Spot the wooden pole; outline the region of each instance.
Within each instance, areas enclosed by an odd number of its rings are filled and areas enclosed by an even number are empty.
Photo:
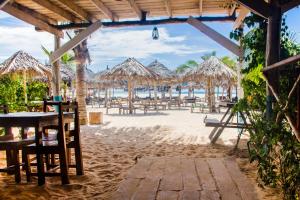
[[[272,8],[272,12],[271,12],[269,17],[268,18],[267,37],[266,50],[266,67],[271,65],[279,61],[280,57],[280,42],[281,24],[282,16],[281,12],[281,8],[277,6],[280,3],[276,0],[270,0],[269,4]],[[268,119],[271,119],[272,115],[272,103],[274,98],[273,97],[272,91],[268,88],[267,89],[267,108],[266,106],[267,111],[266,115]],[[268,79],[273,81],[270,82],[276,91],[278,88],[278,70],[273,70],[272,72],[268,74],[270,78]]]
[[[132,81],[130,77],[129,76],[128,83],[128,99],[129,109],[129,113],[132,114]]]
[[[170,85],[169,92],[169,98],[171,101],[172,97],[172,85]]]
[[[209,112],[212,112],[212,106],[211,91],[211,84],[210,77],[208,77],[207,82],[207,96],[208,100]]]
[[[154,82],[154,95],[155,107],[157,104],[157,84],[158,83]]]
[[[60,96],[60,82],[61,78],[60,71],[60,64],[59,60],[55,62],[54,62],[52,66],[52,83],[53,97],[58,96]],[[60,38],[56,36],[54,36],[54,49],[56,50],[60,48]]]
[[[27,75],[25,69],[23,72],[23,80],[24,94],[24,100],[26,105],[28,101],[27,94],[27,86],[26,81],[27,83]]]

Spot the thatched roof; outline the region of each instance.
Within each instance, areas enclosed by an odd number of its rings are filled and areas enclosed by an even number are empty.
[[[41,63],[36,59],[27,53],[22,51],[18,51],[6,60],[1,64],[0,65],[0,75],[10,74],[15,73],[23,73],[24,71],[30,76],[51,76],[51,70],[43,64]]]
[[[156,80],[158,77],[158,75],[152,71],[148,69],[134,58],[128,58],[123,62],[117,65],[110,70],[107,71],[104,76],[106,79],[113,80],[126,80],[130,78],[137,81],[147,80],[145,81]]]
[[[198,67],[186,73],[185,78],[186,80],[197,81],[205,81],[208,77],[213,79],[216,84],[222,85],[222,83],[229,82],[233,81],[237,75],[235,71],[230,68],[226,65],[220,60],[217,57],[213,56],[198,65]]]
[[[62,64],[60,67],[61,77],[62,80],[65,81],[69,81],[74,80],[76,76],[75,73],[75,72],[70,66]]]
[[[175,72],[170,70],[164,65],[156,60],[154,61],[147,66],[147,68],[159,75],[159,79],[161,79],[161,81],[170,81],[176,78],[177,78],[177,76]]]

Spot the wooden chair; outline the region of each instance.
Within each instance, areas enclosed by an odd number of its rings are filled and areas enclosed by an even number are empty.
[[[26,171],[27,181],[30,181],[32,175],[39,175],[31,172],[31,168],[32,164],[29,159],[29,155],[34,154],[38,151],[45,156],[46,160],[47,172],[43,175],[48,176],[54,176],[58,175],[61,176],[62,182],[64,184],[69,184],[68,169],[70,167],[76,167],[76,171],[77,175],[83,175],[83,166],[81,149],[80,140],[80,129],[79,120],[78,103],[76,102],[72,103],[68,102],[50,102],[44,101],[44,111],[47,113],[49,106],[55,106],[58,111],[58,124],[48,127],[44,127],[44,131],[47,132],[47,130],[52,129],[57,130],[56,138],[45,134],[47,137],[44,138],[41,146],[37,147],[35,144],[24,147],[24,153],[26,157]],[[71,156],[67,152],[67,148],[71,149],[75,149],[75,155],[76,165],[70,165]],[[70,123],[74,121],[74,129],[70,131]],[[55,155],[59,155],[59,165],[56,164],[56,160]],[[60,168],[60,173],[53,173],[59,166]],[[66,113],[68,113],[72,110],[71,118],[69,113],[68,117],[64,117]],[[49,162],[50,155],[52,155],[52,160],[53,161]]]
[[[0,151],[6,151],[6,161],[7,165],[6,168],[2,168],[1,167],[0,172],[5,172],[9,174],[14,174],[15,176],[15,180],[18,184],[21,180],[20,167],[22,164],[19,160],[19,150],[21,150],[24,145],[26,145],[34,143],[34,139],[29,139],[25,133],[24,135],[24,130],[22,127],[21,134],[21,138],[19,139],[15,139],[13,134],[11,128],[5,128],[4,130],[5,134],[2,136],[0,136]],[[0,112],[5,113],[3,114],[8,114],[9,110],[7,105],[0,105]],[[24,161],[24,157],[23,156],[22,161]]]

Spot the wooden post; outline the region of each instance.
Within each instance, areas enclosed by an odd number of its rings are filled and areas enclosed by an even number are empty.
[[[128,82],[128,101],[129,109],[129,113],[132,114],[132,82],[131,77],[129,77]]]
[[[154,82],[154,95],[155,107],[157,104],[157,84],[158,83]]]
[[[169,92],[169,98],[171,101],[172,97],[172,85],[170,85]]]
[[[272,8],[272,12],[271,12],[269,17],[268,18],[267,37],[266,50],[266,67],[271,65],[279,61],[280,57],[280,40],[281,24],[282,16],[281,12],[281,8],[276,5],[280,5],[279,4],[278,0],[270,0],[270,3],[269,3]],[[268,119],[271,119],[272,115],[272,109],[273,95],[270,89],[268,87],[267,89],[267,112],[266,114]],[[269,83],[272,84],[276,91],[278,88],[278,70],[274,70],[268,75],[270,76],[269,80],[273,80]]]
[[[27,94],[27,82],[26,84],[27,80],[27,74],[25,70],[23,72],[23,85],[24,89],[23,87],[24,91],[24,99],[26,105],[28,101]]]
[[[53,63],[52,68],[52,89],[53,97],[61,95],[60,94],[60,82],[61,78],[60,73],[60,64],[58,59],[57,61]],[[54,46],[55,50],[59,49],[60,47],[60,38],[56,36],[54,36]]]
[[[209,112],[212,112],[212,106],[211,91],[211,81],[210,76],[207,80],[207,94],[208,102]]]

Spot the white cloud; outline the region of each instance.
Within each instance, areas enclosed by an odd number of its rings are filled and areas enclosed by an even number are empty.
[[[152,30],[128,30],[124,29],[114,30],[102,30],[92,35],[92,36],[88,43],[91,55],[94,63],[97,63],[104,60],[111,59],[111,60],[116,59],[130,57],[134,57],[138,59],[143,59],[159,55],[160,54],[172,54],[175,56],[180,56],[197,53],[205,52],[206,50],[193,46],[189,46],[184,43],[188,39],[184,36],[171,36],[168,31],[164,28],[159,28],[159,32],[160,36],[158,40],[152,40]]]

